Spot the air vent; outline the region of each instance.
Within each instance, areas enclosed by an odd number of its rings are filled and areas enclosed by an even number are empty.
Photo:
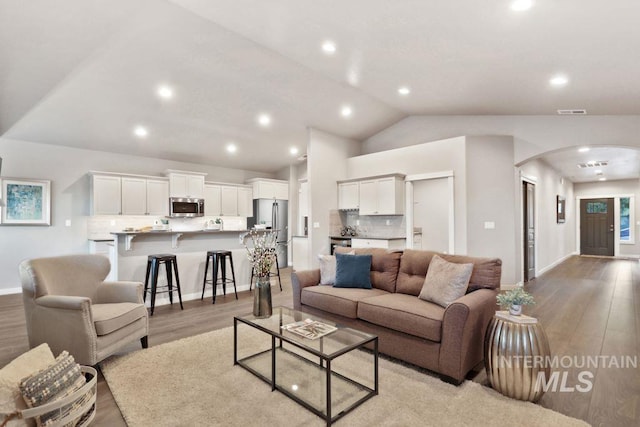
[[[608,165],[608,161],[594,161],[585,163],[580,163],[576,166],[581,169],[585,168],[602,167],[606,166]]]
[[[586,115],[587,113],[585,109],[560,109],[556,112],[560,115]]]

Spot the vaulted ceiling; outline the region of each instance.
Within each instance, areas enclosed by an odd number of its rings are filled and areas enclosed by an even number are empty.
[[[268,172],[277,171],[305,152],[308,126],[362,141],[407,116],[417,114],[460,115],[550,115],[561,109],[586,109],[589,114],[607,115],[640,114],[640,63],[635,52],[640,51],[640,3],[628,0],[597,1],[593,0],[537,0],[529,11],[515,12],[508,1],[342,0],[135,0],[3,0],[0,4],[0,135],[8,138]],[[568,84],[559,88],[548,83],[557,73],[568,77]],[[170,99],[159,97],[156,90],[164,84],[173,92]],[[328,54],[321,47],[326,41],[334,42],[335,52]],[[258,118],[266,113],[271,121],[266,127],[258,124]],[[145,127],[147,136],[134,136],[135,127]],[[225,150],[230,143],[238,148],[234,154]],[[411,93],[397,93],[405,85]],[[343,117],[345,106],[352,114]]]

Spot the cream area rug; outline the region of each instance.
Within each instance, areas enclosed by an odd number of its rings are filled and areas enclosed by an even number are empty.
[[[233,366],[233,328],[231,327],[137,351],[123,356],[114,356],[102,363],[101,368],[114,397],[128,425],[135,426],[323,426],[325,421],[278,391],[272,392],[269,385],[240,366]],[[531,403],[513,400],[479,384],[468,381],[457,387],[412,368],[379,358],[379,395],[373,397],[336,422],[338,426],[525,426],[587,426],[584,422],[541,407]],[[357,351],[341,356],[333,365],[337,370],[364,383],[371,383],[373,376],[371,352]],[[270,349],[270,338],[265,334],[241,324],[238,337],[240,358],[258,349]],[[315,378],[304,370],[287,373],[294,376],[299,373],[301,384],[313,385]]]

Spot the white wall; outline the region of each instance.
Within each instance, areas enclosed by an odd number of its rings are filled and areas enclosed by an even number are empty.
[[[502,284],[515,284],[518,280],[516,273],[516,220],[518,213],[518,206],[515,201],[513,154],[513,138],[504,136],[487,136],[483,137],[467,137],[466,152],[467,237],[467,253],[472,256],[499,257],[502,261]],[[496,228],[485,228],[485,222],[492,222]]]
[[[635,221],[640,220],[640,208],[638,205],[640,202],[640,180],[635,179],[633,180],[624,180],[588,183],[576,183],[574,186],[575,199],[580,198],[599,197],[606,196],[611,197],[630,196],[634,196],[634,203]],[[635,225],[634,229],[635,244],[620,244],[618,254],[626,256],[640,257],[639,226]]]
[[[359,155],[361,143],[357,141],[339,137],[325,132],[310,128],[307,150],[308,155],[307,164],[307,172],[309,187],[310,212],[309,219],[309,264],[313,269],[318,267],[317,254],[329,254],[329,211],[337,208],[337,181],[347,179],[347,158]],[[313,227],[316,222],[318,227]]]
[[[208,173],[206,180],[236,183],[243,183],[247,179],[259,176],[273,178],[269,174],[233,169],[139,157],[6,139],[0,137],[0,155],[3,159],[2,173],[4,177],[46,179],[51,180],[52,225],[48,227],[38,226],[0,226],[0,293],[6,293],[10,289],[20,288],[18,265],[22,259],[77,253],[84,253],[88,252],[87,229],[87,220],[89,213],[89,178],[86,172],[93,170],[161,176],[165,169],[176,169]],[[71,220],[71,227],[63,226],[67,219]]]
[[[567,257],[575,253],[576,225],[576,207],[574,193],[574,184],[569,180],[563,177],[548,164],[540,160],[533,160],[520,166],[517,180],[518,191],[516,201],[521,216],[522,214],[522,203],[521,176],[532,179],[535,184],[535,214],[536,238],[536,275],[543,273],[556,265]],[[518,223],[517,246],[517,266],[519,274],[519,281],[523,280],[524,275],[522,261],[524,240],[522,219]],[[557,224],[556,205],[556,199],[558,195],[565,197],[566,206],[565,223]]]
[[[544,116],[460,116],[411,116],[380,132],[364,141],[362,149],[363,154],[386,150],[464,135],[509,135],[514,137],[514,164],[518,164],[546,152],[571,147],[586,145],[610,145],[640,147],[640,141],[637,137],[640,133],[640,115],[614,116],[560,116],[556,115]]]

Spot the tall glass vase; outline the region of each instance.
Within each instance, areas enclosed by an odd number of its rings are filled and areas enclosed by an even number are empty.
[[[253,313],[256,318],[264,318],[272,316],[272,308],[271,287],[269,275],[264,277],[258,277],[256,283],[254,294],[254,298]]]

